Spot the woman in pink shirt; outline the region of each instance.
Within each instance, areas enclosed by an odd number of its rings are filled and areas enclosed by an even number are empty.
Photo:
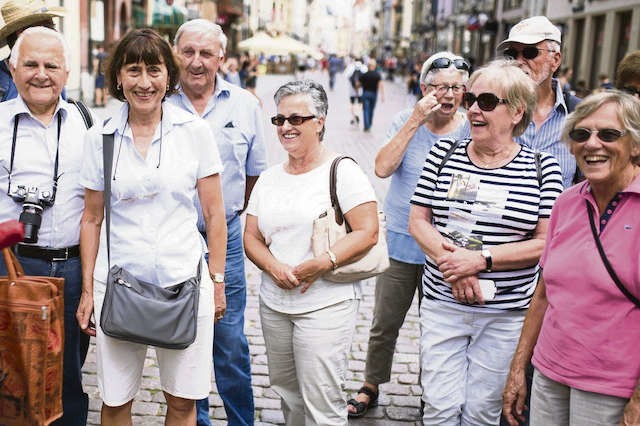
[[[526,394],[525,370],[530,359],[535,368],[532,390],[530,425],[640,425],[640,301],[640,241],[638,237],[640,202],[640,166],[636,165],[640,154],[640,105],[632,96],[616,91],[607,91],[586,98],[567,119],[562,136],[568,144],[586,180],[562,193],[553,207],[545,248],[539,263],[543,271],[527,315],[503,395],[503,413],[510,425],[516,426],[523,413]],[[606,258],[617,279],[604,267]],[[599,252],[597,238],[601,244],[604,257]]]

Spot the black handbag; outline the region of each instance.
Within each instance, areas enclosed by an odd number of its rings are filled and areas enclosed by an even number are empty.
[[[109,270],[106,286],[106,291],[100,317],[100,326],[106,335],[117,339],[169,349],[183,349],[192,344],[196,337],[200,279],[202,261],[198,264],[197,275],[181,283],[166,288],[139,280],[122,268],[116,265],[111,266],[110,257],[111,175],[113,156],[114,135],[103,135],[104,194],[107,247]]]
[[[636,308],[640,308],[640,300],[633,295],[629,291],[622,283],[609,261],[605,253],[599,238],[594,219],[594,213],[592,207],[587,200],[585,200],[587,207],[590,223],[592,234],[596,243],[600,256],[611,278],[622,293],[626,296],[628,300],[635,304]]]

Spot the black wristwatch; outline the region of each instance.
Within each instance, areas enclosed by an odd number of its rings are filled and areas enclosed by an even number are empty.
[[[482,249],[481,253],[482,257],[484,257],[486,265],[484,272],[491,272],[492,268],[492,259],[491,252],[487,249]]]

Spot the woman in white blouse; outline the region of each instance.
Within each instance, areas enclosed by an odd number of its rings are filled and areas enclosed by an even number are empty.
[[[193,425],[196,421],[195,400],[208,396],[210,388],[214,309],[213,285],[209,274],[225,272],[226,229],[219,174],[222,168],[217,149],[208,125],[203,120],[163,102],[166,95],[172,93],[178,81],[179,69],[169,44],[152,29],[130,31],[117,45],[107,70],[110,92],[116,98],[124,102],[119,112],[106,122],[103,129],[94,127],[87,137],[80,181],[85,188],[85,210],[82,218],[80,235],[83,279],[83,291],[77,315],[82,330],[96,337],[98,384],[103,403],[102,424],[131,424],[131,405],[140,384],[147,346],[107,337],[99,326],[90,326],[90,318],[93,311],[98,325],[109,265],[106,247],[106,227],[102,226],[104,213],[103,134],[115,134],[111,189],[110,263],[120,265],[138,279],[166,287],[182,282],[197,275],[197,269],[206,249],[196,226],[197,215],[193,197],[199,196],[206,222],[210,256],[208,266],[202,264],[196,339],[188,348],[180,350],[156,348],[162,388],[167,402],[166,424]],[[224,293],[222,288],[222,295],[216,295],[216,315],[223,315]]]
[[[329,193],[329,171],[332,160],[337,156],[322,143],[327,109],[327,95],[320,84],[307,80],[288,83],[278,89],[274,97],[278,113],[271,121],[277,128],[278,138],[289,156],[285,162],[274,166],[262,173],[255,186],[248,205],[244,242],[247,256],[263,271],[260,292],[260,313],[267,354],[271,386],[281,396],[286,425],[347,425],[346,394],[342,391],[360,295],[359,282],[342,284],[325,281],[322,276],[333,268],[355,260],[376,244],[378,235],[377,205],[375,194],[367,178],[352,160],[341,160],[337,169],[337,195],[344,214],[353,231],[330,247],[328,251],[316,257],[312,254],[311,241],[313,221],[331,205]]]

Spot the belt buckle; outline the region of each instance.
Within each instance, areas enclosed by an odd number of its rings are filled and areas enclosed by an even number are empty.
[[[68,247],[63,249],[64,251],[64,257],[57,257],[55,255],[52,259],[52,261],[65,261],[69,259],[69,249]]]

